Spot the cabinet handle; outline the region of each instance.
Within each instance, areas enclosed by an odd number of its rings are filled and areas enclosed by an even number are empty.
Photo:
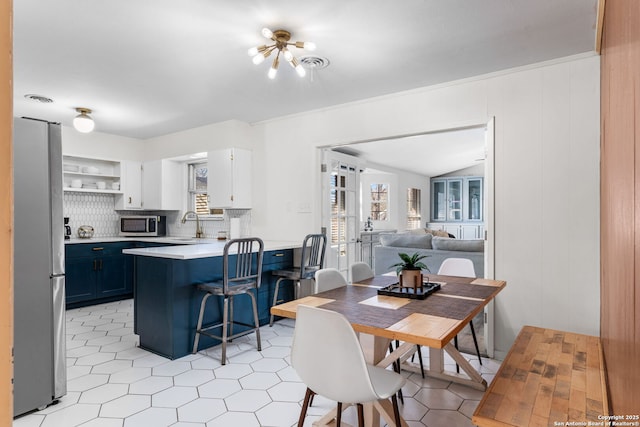
[[[97,260],[94,259],[93,262],[93,270],[96,271],[97,269]]]
[[[91,249],[94,251],[101,251],[105,248],[101,247],[95,247]]]
[[[276,257],[282,257],[285,255],[282,253],[277,253],[273,255]]]
[[[128,203],[131,204],[132,202],[132,198],[130,197],[128,197]]]
[[[103,266],[103,261],[101,258],[99,261],[99,270],[102,270]]]

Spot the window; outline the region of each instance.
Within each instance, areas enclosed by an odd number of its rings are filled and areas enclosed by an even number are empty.
[[[421,224],[421,190],[414,188],[408,188],[407,193],[407,229],[415,229],[420,228]]]
[[[371,184],[371,193],[370,191],[371,199],[371,219],[378,221],[388,221],[388,184]]]
[[[207,191],[208,181],[208,167],[207,162],[188,163],[188,210],[193,210],[199,215],[208,215],[209,211]]]

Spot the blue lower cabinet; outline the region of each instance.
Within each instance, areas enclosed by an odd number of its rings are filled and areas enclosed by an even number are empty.
[[[293,267],[293,249],[285,254],[273,257],[274,262],[271,266],[269,273],[270,278],[269,281],[269,287],[268,289],[269,293],[268,297],[269,309],[273,304],[276,283],[279,276],[275,276],[271,273],[276,270],[281,270],[288,269]],[[295,285],[291,280],[283,280],[280,287],[278,299],[280,301],[288,301],[293,300],[294,296],[293,290]],[[279,317],[275,317],[275,320],[282,319]]]
[[[117,242],[113,243],[103,243],[69,244],[65,246],[65,294],[67,307],[72,308],[116,300],[131,297],[133,291],[131,266],[133,261],[121,253],[123,249],[133,247],[130,242]]]
[[[88,301],[94,300],[96,297],[97,279],[94,267],[93,258],[87,257],[83,257],[73,258],[67,257],[65,261],[65,298],[67,306]]]
[[[165,244],[161,244],[131,241],[126,242],[86,243],[69,244],[65,245],[65,292],[67,308],[74,308],[130,298],[133,296],[134,262],[133,256],[123,254],[121,250],[136,247],[161,246],[169,246]]]
[[[222,257],[181,260],[155,257],[134,256],[135,308],[135,331],[140,337],[140,347],[171,359],[179,358],[191,353],[192,349],[201,301],[205,293],[197,289],[196,284],[222,280]],[[286,260],[292,260],[293,249],[283,251],[273,251],[265,252],[265,261],[273,259],[279,262],[263,263],[262,287],[257,291],[258,313],[260,324],[267,324],[269,320],[271,277],[271,270],[285,266]],[[234,318],[244,323],[253,324],[253,317],[251,299],[247,294],[234,297]],[[223,297],[212,296],[208,298],[203,325],[221,323],[223,308]],[[218,340],[201,335],[199,346],[199,350],[219,344]],[[234,326],[234,333],[248,328],[240,326]],[[211,332],[220,335],[219,329]],[[275,257],[275,253],[283,255]]]

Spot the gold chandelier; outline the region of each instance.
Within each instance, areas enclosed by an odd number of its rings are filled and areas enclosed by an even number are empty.
[[[267,44],[249,49],[248,54],[253,57],[253,63],[257,65],[261,63],[275,51],[278,50],[268,74],[269,79],[274,79],[278,71],[280,53],[284,58],[296,71],[300,77],[304,77],[306,73],[305,70],[287,46],[293,46],[297,48],[304,49],[311,51],[315,50],[316,46],[314,43],[298,41],[294,43],[289,41],[291,37],[290,32],[281,29],[273,31],[267,28],[262,28],[262,35],[275,43],[267,45]]]

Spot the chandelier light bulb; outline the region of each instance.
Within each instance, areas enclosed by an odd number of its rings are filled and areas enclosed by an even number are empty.
[[[268,77],[271,79],[274,79],[277,73],[277,71],[279,64],[279,54],[274,60],[270,69],[268,73]]]
[[[290,42],[291,35],[289,31],[281,29],[273,31],[267,28],[262,28],[262,35],[266,38],[272,40],[272,43],[248,49],[248,55],[252,57],[252,62],[257,65],[263,62],[271,53],[275,51],[277,55],[268,73],[269,79],[274,79],[277,73],[279,62],[279,57],[281,53],[284,58],[296,71],[299,76],[304,77],[306,72],[289,48],[293,46],[300,49],[315,50],[316,46],[315,43],[302,41]]]
[[[252,59],[252,62],[256,65],[257,65],[263,62],[265,59],[264,55],[260,54],[256,54]]]
[[[73,125],[76,130],[82,133],[88,133],[94,130],[95,124],[92,118],[87,114],[91,113],[91,110],[86,108],[76,108],[76,111],[81,113],[73,119]]]
[[[255,56],[253,58],[253,63],[257,65],[263,62],[266,58],[270,56],[274,49],[273,48],[267,49],[263,51],[262,52],[260,48],[258,48],[259,53]]]

